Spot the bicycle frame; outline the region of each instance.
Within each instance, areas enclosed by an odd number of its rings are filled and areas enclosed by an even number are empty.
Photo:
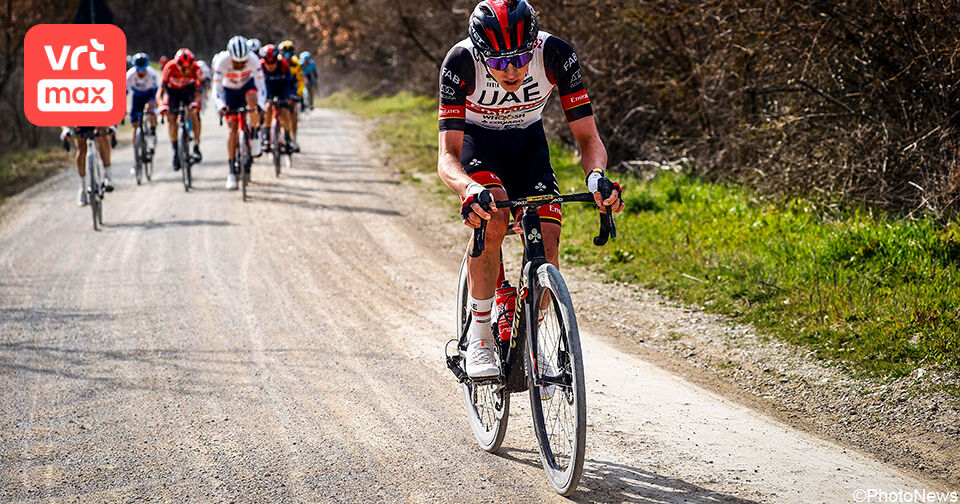
[[[470,380],[476,385],[498,384],[507,387],[510,393],[525,390],[527,384],[522,365],[518,365],[523,357],[519,350],[524,348],[525,337],[530,337],[531,360],[534,364],[535,385],[550,384],[570,385],[556,377],[540,377],[536,367],[536,349],[540,298],[529,290],[529,286],[536,285],[534,276],[542,265],[547,263],[542,237],[541,219],[537,211],[542,206],[567,202],[594,202],[593,193],[579,193],[567,195],[543,195],[511,200],[494,201],[498,209],[523,208],[523,214],[520,220],[524,250],[520,281],[517,287],[520,300],[517,306],[510,341],[500,341],[501,361],[501,376],[492,378],[475,380],[468,378],[457,359],[448,356],[447,364],[460,382]],[[616,237],[616,230],[611,208],[607,207],[607,212],[601,214],[599,235],[593,239],[596,246],[602,246],[609,237]],[[484,248],[486,221],[478,228],[474,229],[473,244],[469,253],[473,257],[478,257]],[[458,344],[461,350],[465,352],[466,333],[469,329],[472,314],[468,314]],[[608,197],[613,188],[603,187],[600,192]]]

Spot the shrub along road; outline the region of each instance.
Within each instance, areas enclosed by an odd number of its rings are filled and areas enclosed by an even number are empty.
[[[456,274],[464,231],[450,226],[444,209],[428,208],[395,174],[375,163],[362,123],[338,112],[319,110],[301,123],[303,152],[279,180],[262,160],[256,164],[250,202],[224,189],[224,130],[208,115],[203,164],[196,168],[196,190],[187,194],[169,168],[169,154],[162,131],[155,182],[138,188],[124,170],[131,163],[129,149],[115,154],[118,189],[105,200],[105,231],[93,233],[88,209],[74,208],[76,177],[69,171],[0,206],[0,499],[5,502],[107,502],[132,500],[256,502],[477,501],[540,502],[554,499],[540,468],[523,396],[518,398],[502,454],[490,456],[475,447],[463,414],[459,389],[442,362],[442,346],[452,335]],[[610,326],[585,321],[582,329],[588,392],[588,444],[585,474],[574,500],[604,502],[849,502],[857,488],[941,488],[936,482],[892,468],[857,452],[802,432],[619,349],[602,336]]]

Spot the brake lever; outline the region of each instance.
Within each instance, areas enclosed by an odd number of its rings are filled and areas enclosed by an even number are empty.
[[[487,220],[481,219],[480,227],[474,229],[473,236],[473,243],[470,251],[469,252],[470,256],[475,258],[481,255],[485,248],[485,233],[487,224]],[[485,211],[489,211],[493,200],[492,196],[489,192],[485,191],[477,195],[476,201]]]
[[[616,237],[616,229],[613,216],[612,207],[604,205],[606,212],[600,214],[600,227],[598,235],[593,240],[595,246],[601,246],[605,245],[610,237]],[[610,197],[614,188],[613,183],[604,178],[598,181],[598,190],[601,194],[601,198],[604,200]]]
[[[474,229],[473,232],[473,245],[469,253],[471,257],[479,257],[485,249],[485,233],[487,221],[483,219],[479,227]]]

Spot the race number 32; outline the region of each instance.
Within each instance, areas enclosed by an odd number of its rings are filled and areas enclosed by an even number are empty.
[[[118,26],[104,24],[41,24],[33,27],[26,33],[24,43],[24,110],[28,120],[37,126],[107,126],[119,123],[125,114],[126,37]]]

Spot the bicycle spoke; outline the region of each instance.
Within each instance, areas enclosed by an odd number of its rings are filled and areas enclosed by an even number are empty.
[[[547,399],[541,391],[541,402],[544,406],[544,422],[549,443],[557,469],[564,471],[568,465],[573,448],[575,421],[572,401],[567,400],[571,395],[571,389],[568,385],[554,384],[552,395]],[[538,355],[538,369],[541,379],[545,376],[555,376],[561,378],[569,378],[570,374],[569,359],[565,357],[565,343],[563,335],[563,327],[555,304],[550,302],[542,320],[539,324]]]

